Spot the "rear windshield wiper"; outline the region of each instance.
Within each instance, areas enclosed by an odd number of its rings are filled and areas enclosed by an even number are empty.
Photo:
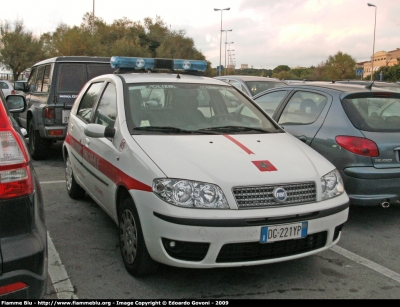
[[[211,131],[191,130],[187,130],[174,127],[166,126],[147,126],[143,127],[138,127],[132,128],[136,131],[149,131],[154,132],[173,133],[192,134],[216,134]]]

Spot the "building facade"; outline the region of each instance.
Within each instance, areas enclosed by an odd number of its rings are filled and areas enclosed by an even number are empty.
[[[380,51],[376,52],[373,56],[373,61],[369,61],[363,62],[363,79],[365,79],[370,78],[372,71],[376,72],[377,71],[383,66],[383,67],[388,66],[393,66],[399,64],[398,58],[399,60],[400,56],[400,48],[396,48],[395,50],[389,51],[388,52],[384,51]]]

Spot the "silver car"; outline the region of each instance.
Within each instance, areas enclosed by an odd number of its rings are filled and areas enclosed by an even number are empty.
[[[385,208],[395,204],[400,205],[400,93],[372,86],[355,85],[327,82],[311,82],[307,83],[298,83],[266,91],[253,97],[260,107],[288,132],[297,137],[331,161],[341,173],[346,191],[350,198],[350,205],[362,205],[369,206],[380,205]]]

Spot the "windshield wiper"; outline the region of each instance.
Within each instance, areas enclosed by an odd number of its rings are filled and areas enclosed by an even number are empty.
[[[265,133],[269,133],[271,132],[261,128],[248,127],[242,126],[220,126],[218,127],[214,127],[206,128],[198,130],[196,131],[211,131],[230,132],[242,132],[255,131]]]
[[[137,127],[133,128],[134,130],[139,131],[151,131],[169,133],[174,133],[193,134],[216,134],[211,131],[193,130],[187,130],[174,127],[166,126],[146,126],[144,127]]]

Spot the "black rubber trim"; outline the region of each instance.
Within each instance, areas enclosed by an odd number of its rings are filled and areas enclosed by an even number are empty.
[[[340,212],[345,210],[349,207],[349,203],[346,203],[337,207],[325,210],[313,212],[308,214],[288,216],[276,218],[261,217],[256,219],[194,219],[182,218],[167,216],[153,211],[153,215],[163,220],[174,224],[190,226],[213,227],[241,227],[258,226],[279,224],[286,223],[309,220],[320,218],[332,215]]]

